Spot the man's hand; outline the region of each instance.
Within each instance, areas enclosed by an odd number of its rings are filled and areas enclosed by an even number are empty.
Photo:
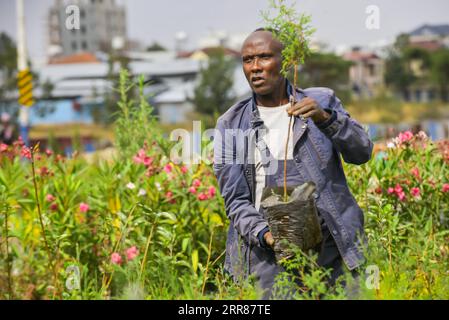
[[[266,243],[269,247],[274,248],[274,239],[271,232],[269,231],[264,234],[264,239]]]
[[[288,108],[287,109],[288,114],[305,118],[310,118],[317,124],[324,122],[329,119],[331,115],[322,109],[315,100],[309,97],[305,97]]]

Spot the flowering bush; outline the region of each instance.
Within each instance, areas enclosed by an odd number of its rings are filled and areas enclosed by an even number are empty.
[[[40,152],[38,148],[28,148],[20,140],[10,146],[0,144],[0,221],[1,225],[0,272],[0,298],[73,299],[146,298],[150,299],[197,298],[233,299],[256,298],[256,293],[251,282],[233,283],[222,270],[228,221],[211,167],[203,163],[193,165],[177,164],[169,158],[170,144],[140,104],[133,109],[127,99],[128,91],[121,87],[122,99],[120,103],[123,115],[119,120],[117,134],[118,157],[110,161],[100,160],[90,164],[75,154],[70,160],[47,150]],[[448,298],[449,276],[448,216],[449,209],[448,143],[433,144],[422,132],[417,135],[405,132],[392,141],[363,166],[344,165],[350,187],[365,213],[366,231],[369,245],[366,254],[368,266],[376,266],[380,271],[378,285],[375,289],[364,286],[365,276],[361,277],[361,298]],[[301,294],[298,298],[335,297],[326,293],[321,284],[323,273],[314,271],[305,284],[318,289],[319,295]],[[131,128],[137,137],[132,140],[125,128]],[[122,77],[122,86],[129,88],[127,77]],[[67,285],[69,279],[79,285]]]

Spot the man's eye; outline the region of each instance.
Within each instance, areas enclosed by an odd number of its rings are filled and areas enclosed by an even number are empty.
[[[251,63],[252,59],[250,58],[247,58],[243,59],[244,63]]]

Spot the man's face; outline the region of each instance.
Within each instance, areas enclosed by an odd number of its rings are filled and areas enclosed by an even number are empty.
[[[242,54],[243,70],[249,84],[253,91],[258,95],[264,96],[272,94],[280,85],[284,79],[280,74],[281,66],[281,57],[282,47],[279,41],[275,40],[270,32],[266,31],[258,31],[251,34],[245,41],[242,47]]]

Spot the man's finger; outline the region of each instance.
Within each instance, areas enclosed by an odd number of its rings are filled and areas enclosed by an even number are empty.
[[[299,103],[289,108],[287,108],[287,112],[290,114],[293,114],[299,110],[301,110],[303,108],[307,107],[307,104],[299,104]]]
[[[295,116],[303,115],[308,112],[309,112],[314,109],[314,106],[312,105],[306,105],[292,112]]]
[[[304,118],[310,118],[314,115],[316,114],[316,110],[311,110],[313,111],[310,111],[302,115]]]

